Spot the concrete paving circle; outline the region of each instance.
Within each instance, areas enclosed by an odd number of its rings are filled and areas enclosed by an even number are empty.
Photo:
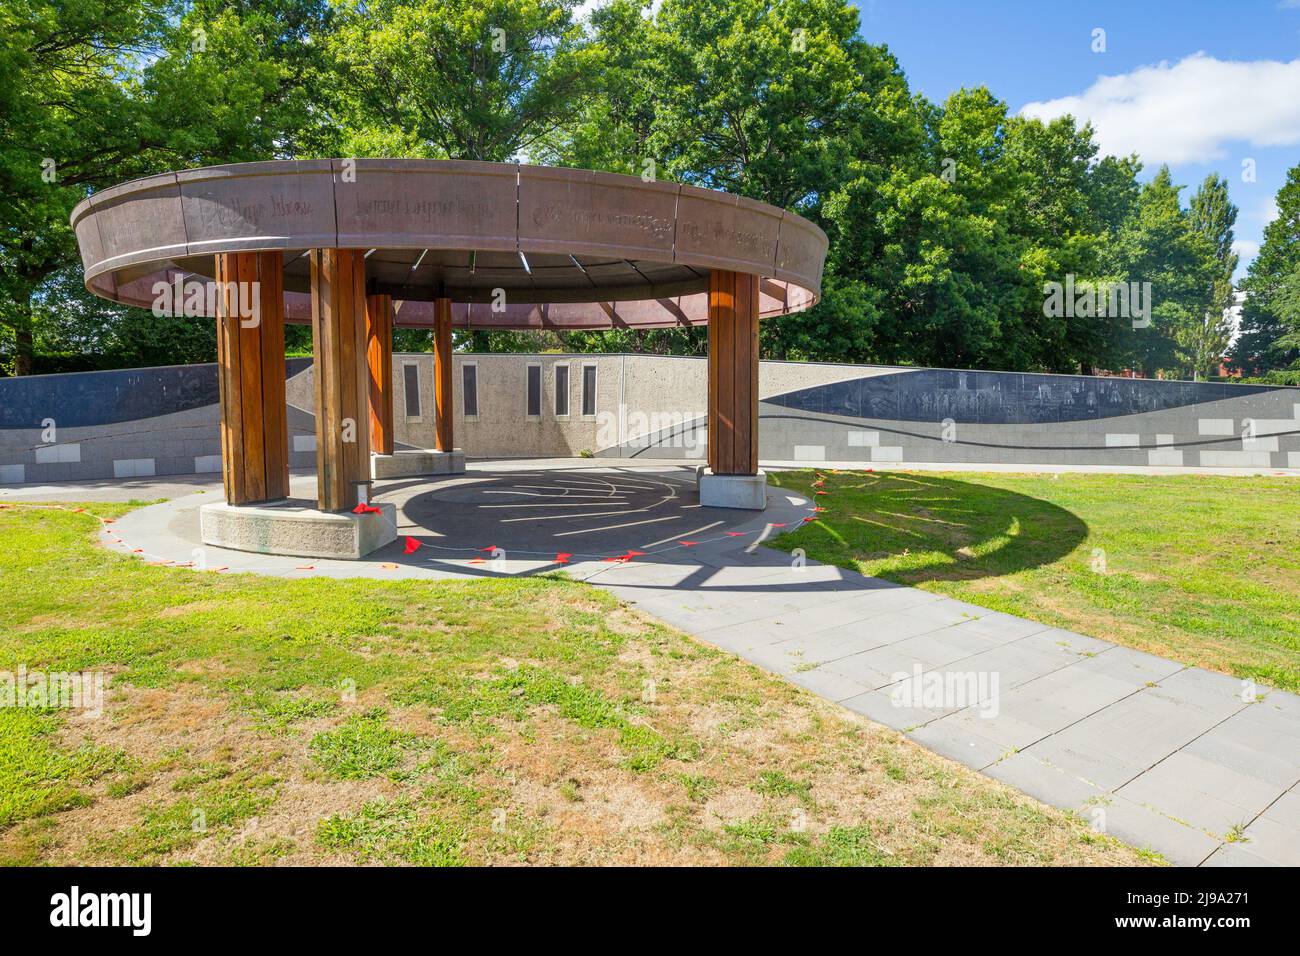
[[[692,472],[686,469],[618,469],[545,471],[525,474],[504,470],[474,472],[409,496],[399,507],[402,517],[443,545],[479,548],[495,544],[506,551],[549,557],[560,551],[588,557],[616,556],[631,550],[647,551],[709,536],[749,523],[754,513],[700,506]],[[381,500],[394,500],[387,493]]]
[[[466,474],[376,482],[373,499],[397,506],[396,541],[357,561],[299,558],[226,550],[201,543],[198,508],[221,498],[218,491],[193,494],[131,512],[103,529],[100,541],[109,548],[153,563],[207,570],[260,573],[287,577],[309,576],[399,578],[492,577],[560,570],[583,579],[632,561],[642,564],[717,561],[720,553],[738,551],[796,525],[813,512],[805,497],[769,488],[767,511],[755,512],[700,507],[692,466],[579,464],[570,461],[471,464]],[[309,507],[315,478],[304,474],[291,480],[291,499]]]

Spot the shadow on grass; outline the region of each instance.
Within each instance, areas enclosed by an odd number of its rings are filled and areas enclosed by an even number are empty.
[[[1087,525],[1073,513],[1050,502],[1019,493],[936,474],[884,472],[825,473],[823,486],[814,488],[812,472],[786,472],[772,475],[773,483],[804,494],[826,493],[814,499],[826,509],[819,520],[771,542],[771,546],[789,552],[801,547],[809,558],[911,586],[931,581],[964,581],[1006,575],[1051,564],[1077,549],[1089,533]]]

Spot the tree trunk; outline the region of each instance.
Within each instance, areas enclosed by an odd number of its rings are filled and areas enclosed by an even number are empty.
[[[15,347],[14,376],[33,375],[34,361],[34,348],[32,331],[30,325],[15,329]]]

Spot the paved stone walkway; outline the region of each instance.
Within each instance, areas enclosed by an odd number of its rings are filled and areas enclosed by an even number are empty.
[[[1239,680],[925,592],[811,563],[799,571],[765,549],[749,556],[740,550],[701,556],[709,567],[625,565],[605,571],[592,581],[680,629],[736,654],[843,706],[899,730],[936,751],[1057,807],[1076,811],[1095,825],[1138,847],[1150,847],[1180,865],[1300,865],[1300,696],[1260,687],[1255,703],[1245,702]],[[948,695],[927,696],[938,679],[951,685]]]
[[[1300,697],[1262,687],[1252,702],[1239,680],[950,599],[813,562],[800,565],[758,542],[808,518],[812,506],[801,496],[771,488],[765,514],[704,514],[692,497],[690,472],[680,467],[558,463],[559,472],[498,463],[460,478],[379,485],[377,497],[398,502],[399,532],[424,542],[412,555],[402,554],[402,539],[363,562],[321,562],[202,549],[197,538],[197,506],[220,496],[207,492],[139,510],[104,529],[107,546],[145,559],[288,576],[450,577],[511,575],[558,569],[553,550],[571,552],[562,569],[630,601],[662,620],[874,720],[896,728],[927,747],[1056,806],[1075,811],[1107,832],[1183,865],[1300,865]],[[580,505],[581,514],[542,520],[554,505]],[[295,478],[295,493],[308,494],[312,478]],[[497,544],[503,553],[489,560],[480,551]]]

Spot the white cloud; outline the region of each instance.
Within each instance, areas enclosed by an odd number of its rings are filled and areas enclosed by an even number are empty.
[[[1246,61],[1221,61],[1202,52],[1171,65],[1166,61],[1116,76],[1101,76],[1080,95],[1026,104],[1021,114],[1045,120],[1066,114],[1092,122],[1103,153],[1121,155],[1136,152],[1146,164],[1204,162],[1225,158],[1229,142],[1240,142],[1256,148],[1300,144],[1300,59],[1284,62],[1268,60]]]
[[[1254,258],[1259,252],[1261,244],[1257,241],[1246,239],[1237,239],[1233,241],[1231,248],[1233,252],[1237,254],[1241,262],[1248,262]]]

